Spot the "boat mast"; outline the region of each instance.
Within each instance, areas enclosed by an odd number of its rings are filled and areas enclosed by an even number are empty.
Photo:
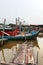
[[[17,17],[16,19],[16,30],[17,28]]]
[[[21,33],[21,24],[20,17],[18,17],[19,27]]]

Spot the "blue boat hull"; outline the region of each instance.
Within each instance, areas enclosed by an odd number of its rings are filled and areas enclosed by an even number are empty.
[[[22,35],[18,36],[20,35],[16,36],[3,36],[3,38],[7,39],[8,40],[27,40],[36,38],[39,32],[40,31],[37,31],[33,33],[33,31],[30,36],[29,33],[24,35],[24,36]],[[2,35],[1,37],[0,35],[0,39],[2,39]]]

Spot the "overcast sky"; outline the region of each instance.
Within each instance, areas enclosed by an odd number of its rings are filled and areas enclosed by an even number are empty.
[[[43,0],[0,0],[0,23],[2,23],[4,19],[5,18],[6,18],[6,22],[7,24],[11,23],[15,23],[15,19],[16,17],[20,17],[20,18],[25,20],[26,22],[24,23],[29,24],[43,24]]]

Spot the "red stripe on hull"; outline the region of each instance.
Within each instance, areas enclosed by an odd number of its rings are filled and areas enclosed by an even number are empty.
[[[0,30],[0,36],[2,36],[2,32]]]
[[[3,34],[8,33],[5,35],[9,34],[11,36],[16,36],[19,32],[18,28],[17,30],[14,30],[10,31],[12,30],[6,31],[8,30],[4,31],[5,33]],[[2,34],[4,33],[0,31],[0,36],[4,35]]]

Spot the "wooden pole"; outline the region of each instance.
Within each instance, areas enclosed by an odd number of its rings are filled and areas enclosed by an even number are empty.
[[[4,19],[3,30],[4,33],[5,27],[5,25],[6,19]],[[2,46],[3,44],[4,34],[3,32],[2,35]]]
[[[5,62],[6,62],[5,58],[3,49],[2,48],[2,53],[4,61]]]
[[[37,57],[36,62],[38,65],[38,50],[37,53]]]

